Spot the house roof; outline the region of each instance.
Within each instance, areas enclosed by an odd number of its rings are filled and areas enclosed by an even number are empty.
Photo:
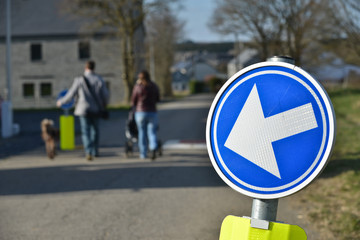
[[[305,66],[303,68],[316,78],[317,80],[322,81],[333,81],[331,82],[341,81],[348,77],[350,73],[353,73],[360,76],[360,66],[353,65],[346,63],[343,59],[332,52],[323,52],[319,57],[319,63]]]
[[[91,32],[85,25],[91,23],[89,19],[80,18],[64,12],[64,0],[11,0],[11,31],[13,37],[51,36],[66,35],[73,35],[86,34]],[[0,0],[0,37],[4,37],[6,33],[6,0]]]
[[[230,61],[229,64],[236,64],[238,61],[238,64],[245,65],[247,65],[247,62],[251,61],[258,53],[258,51],[254,49],[245,49],[237,56]]]
[[[316,69],[309,70],[310,73],[314,75],[317,80],[322,81],[338,81],[342,80],[347,77],[352,72],[358,75],[360,75],[360,67],[358,66],[347,64],[343,63],[345,64],[339,65],[325,64],[317,67]]]
[[[212,66],[205,61],[200,59],[196,59],[198,60],[190,61],[192,60],[186,61],[182,61],[177,63],[172,67],[173,71],[174,72],[178,72],[177,71],[184,75],[186,75],[190,78],[193,78],[199,80],[204,80],[205,76],[210,75],[217,75],[218,71]]]

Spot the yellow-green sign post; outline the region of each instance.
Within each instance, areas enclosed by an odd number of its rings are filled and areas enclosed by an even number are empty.
[[[63,150],[73,150],[75,147],[75,133],[74,120],[74,116],[70,115],[61,115],[60,118],[60,148]]]
[[[263,229],[251,227],[251,222],[253,220],[249,218],[232,216],[230,215],[225,218],[222,224],[220,235],[220,240],[306,240],[307,238],[305,231],[301,228],[299,226],[281,223],[273,222],[269,222],[268,229]]]
[[[71,150],[75,149],[75,131],[74,116],[73,116],[69,114],[69,110],[73,107],[75,101],[72,99],[71,101],[67,103],[62,105],[61,107],[64,111],[64,115],[60,115],[60,146],[61,150]],[[67,94],[67,90],[63,90],[58,94],[58,98],[56,99],[60,99],[63,97]]]

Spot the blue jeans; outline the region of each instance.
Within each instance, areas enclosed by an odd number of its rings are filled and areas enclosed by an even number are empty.
[[[140,154],[140,158],[146,158],[147,156],[148,145],[151,151],[157,149],[157,134],[156,134],[158,126],[158,117],[156,112],[135,112],[135,120],[137,125],[138,131],[138,142]],[[149,141],[149,146],[148,144]]]
[[[99,135],[99,119],[96,117],[85,117],[81,116],[79,117],[80,121],[81,129],[83,145],[84,145],[85,152],[87,155],[96,156],[98,155]]]

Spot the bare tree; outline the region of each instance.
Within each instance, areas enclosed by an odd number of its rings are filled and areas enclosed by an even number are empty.
[[[331,13],[330,18],[335,19],[335,23],[334,28],[336,28],[338,33],[337,37],[341,39],[346,39],[345,46],[349,48],[360,58],[360,0],[332,0],[332,9]]]
[[[170,69],[174,61],[175,49],[175,45],[183,35],[183,24],[176,17],[168,4],[156,7],[156,9],[148,13],[146,22],[147,36],[147,40],[149,52],[150,69],[154,78],[159,85],[162,96],[172,96],[172,78]]]
[[[209,25],[213,30],[223,34],[233,33],[240,36],[244,36],[251,39],[260,53],[263,60],[273,53],[269,48],[270,43],[275,43],[279,41],[282,33],[282,25],[279,25],[271,11],[273,9],[266,9],[272,7],[274,0],[264,1],[240,0],[218,0],[216,5],[218,5],[211,18]]]
[[[236,32],[245,35],[253,41],[264,59],[272,55],[289,55],[293,57],[300,66],[304,51],[312,42],[321,39],[326,32],[330,29],[329,19],[327,19],[328,5],[328,1],[324,0],[262,0],[258,1],[244,0],[218,0],[218,7],[215,11],[212,19],[210,23],[214,30],[224,33]]]
[[[275,2],[275,13],[279,13],[278,19],[283,23],[285,47],[286,51],[285,53],[293,57],[298,65],[302,65],[302,61],[304,56],[304,51],[311,45],[328,37],[333,31],[331,20],[328,17],[329,8],[327,0],[282,0]]]
[[[122,79],[126,88],[125,95],[125,99],[129,102],[131,92],[134,85],[135,75],[135,33],[143,24],[145,13],[143,7],[143,0],[67,0],[68,2],[69,10],[73,13],[93,20],[95,26],[99,28],[103,27],[107,27],[115,31],[120,38],[122,55],[121,57],[122,69]]]

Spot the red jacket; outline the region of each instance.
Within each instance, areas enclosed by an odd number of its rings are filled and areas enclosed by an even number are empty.
[[[160,97],[159,92],[157,85],[153,82],[152,81],[146,85],[139,83],[136,84],[133,89],[132,96],[131,101],[132,99],[132,104],[135,108],[135,111],[140,112],[156,112],[156,103],[160,101]]]

